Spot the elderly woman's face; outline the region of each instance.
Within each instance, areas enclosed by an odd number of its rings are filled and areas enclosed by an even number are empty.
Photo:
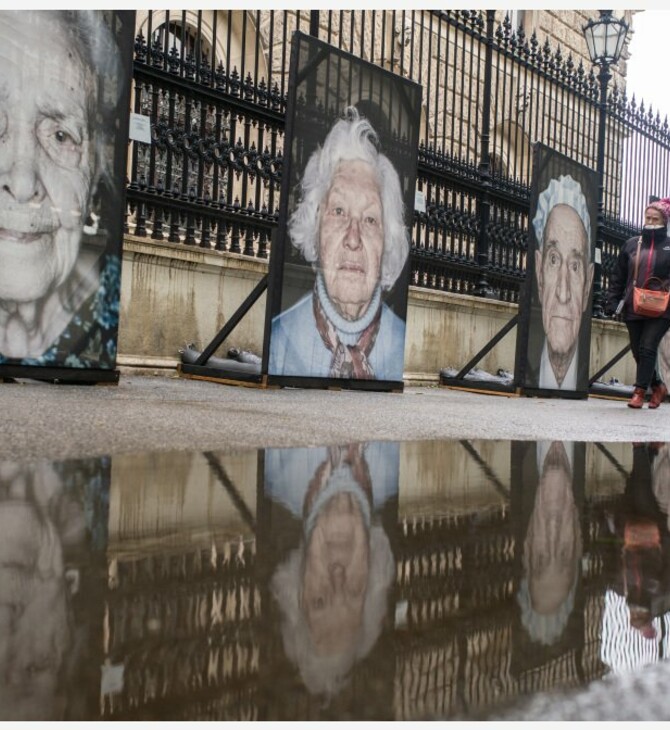
[[[88,97],[95,92],[95,83],[60,26],[49,19],[49,15],[39,11],[21,11],[0,14],[0,300],[27,302],[39,299],[66,279],[75,263],[93,182],[93,154],[87,110]]]
[[[63,575],[62,548],[54,526],[49,520],[39,516],[36,506],[24,499],[14,496],[0,501],[0,643],[0,721],[11,720],[60,719],[60,699],[58,695],[58,678],[71,637],[68,624],[65,581]]]
[[[361,623],[369,570],[369,553],[368,534],[359,505],[351,494],[339,492],[322,509],[310,536],[306,550],[303,581],[302,605],[313,642],[319,654],[342,651],[355,638]]]
[[[384,241],[382,202],[376,174],[371,165],[360,160],[342,161],[336,169],[331,185],[321,204],[319,234],[319,262],[328,296],[345,318],[356,319],[364,314],[379,280]]]

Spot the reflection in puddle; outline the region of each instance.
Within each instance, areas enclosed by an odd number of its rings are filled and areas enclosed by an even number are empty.
[[[621,546],[620,572],[605,596],[603,627],[602,660],[615,674],[651,663],[668,656],[668,637],[670,625],[670,577],[668,515],[670,504],[670,453],[668,444],[640,444],[633,444],[633,462],[620,503],[605,514],[608,534]]]
[[[395,565],[389,541],[378,514],[388,500],[397,500],[399,456],[398,445],[391,442],[306,450],[266,450],[265,455],[265,494],[272,500],[284,506],[299,523],[299,544],[282,557],[271,579],[270,590],[280,609],[283,647],[289,659],[297,666],[303,683],[311,693],[324,695],[328,701],[340,692],[354,663],[365,658],[379,637],[388,608],[389,591],[395,572]]]
[[[0,463],[0,719],[261,720],[481,718],[537,692],[577,686],[664,659],[670,650],[670,444],[591,444],[562,442],[447,441],[439,442],[346,444],[338,447],[279,449],[234,454],[204,453],[139,454],[55,463]]]
[[[574,444],[559,442],[540,442],[537,446],[537,463],[539,476],[532,509],[523,543],[523,575],[517,597],[521,610],[521,622],[532,640],[547,646],[553,645],[561,638],[573,609],[582,550],[581,529],[574,491]]]
[[[0,720],[29,720],[83,715],[82,700],[91,688],[87,675],[94,647],[89,643],[91,623],[99,621],[99,603],[93,593],[88,593],[92,565],[104,555],[98,551],[106,544],[106,501],[109,485],[109,459],[24,465],[0,462]]]

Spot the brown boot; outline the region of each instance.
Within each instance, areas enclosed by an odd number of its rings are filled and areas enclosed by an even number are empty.
[[[635,387],[633,395],[631,399],[628,403],[628,407],[638,409],[642,408],[645,398],[646,390],[640,387]]]
[[[652,394],[649,402],[648,407],[652,409],[658,408],[662,402],[664,402],[668,393],[667,387],[662,383],[657,385],[652,388]]]

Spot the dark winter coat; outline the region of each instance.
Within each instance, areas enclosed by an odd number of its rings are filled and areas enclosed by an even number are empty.
[[[647,319],[633,312],[633,280],[635,272],[635,262],[640,235],[627,240],[620,251],[615,268],[610,276],[605,306],[606,312],[610,314],[614,313],[620,300],[624,298],[624,307],[621,314],[624,321]],[[651,266],[648,276],[659,278],[666,286],[670,285],[670,239],[667,235],[667,228],[653,231],[643,231],[636,286],[644,286],[651,253]],[[648,288],[657,289],[661,287],[658,282],[652,282]],[[670,306],[662,317],[670,320]]]

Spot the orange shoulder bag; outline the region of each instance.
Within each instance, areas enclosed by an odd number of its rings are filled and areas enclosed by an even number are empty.
[[[649,277],[654,250],[653,249],[653,242],[649,255],[646,276],[643,287],[636,286],[638,273],[642,237],[640,237],[638,242],[633,283],[633,310],[635,314],[648,317],[658,317],[664,314],[668,307],[670,300],[670,293],[667,286],[662,280],[657,277]],[[661,289],[652,289],[646,288],[652,280],[660,283]]]

